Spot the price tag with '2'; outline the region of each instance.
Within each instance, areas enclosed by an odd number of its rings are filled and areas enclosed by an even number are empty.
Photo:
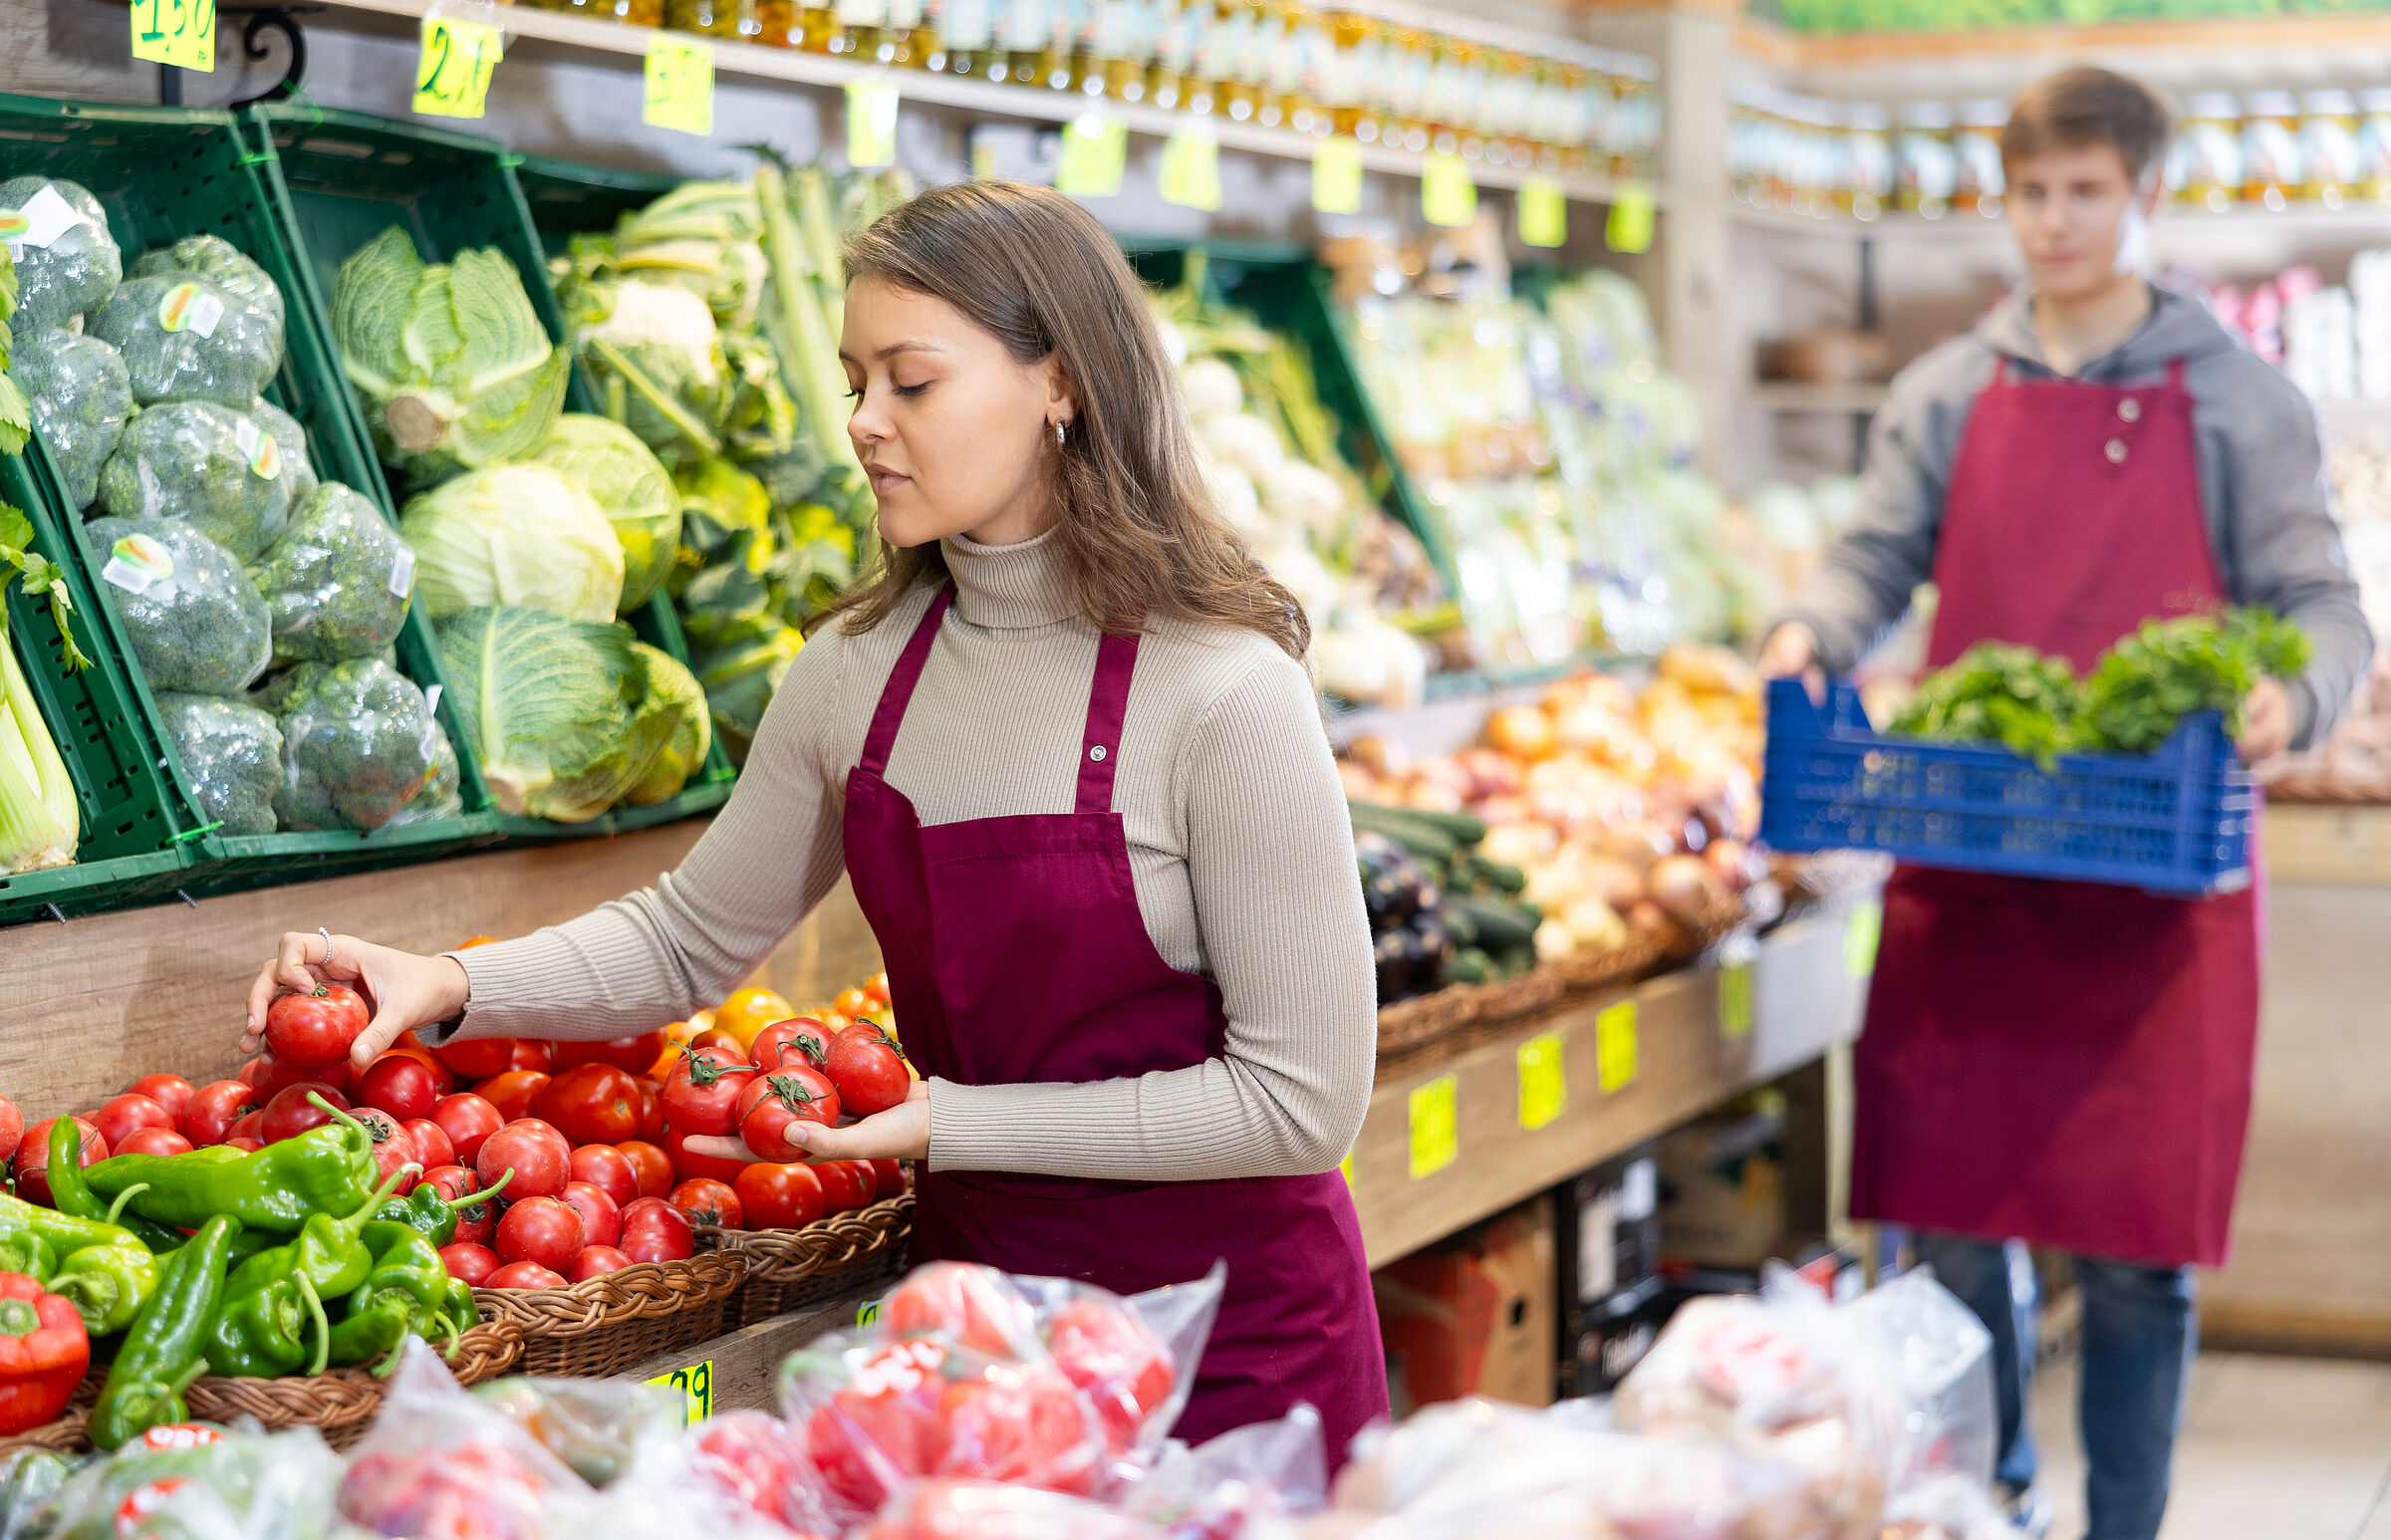
[[[417,114],[464,119],[481,119],[495,67],[502,55],[502,34],[497,27],[460,18],[427,16],[421,22],[418,66],[411,108]]]
[[[213,72],[216,0],[134,0],[131,8],[131,38],[133,55],[139,59],[201,72]]]

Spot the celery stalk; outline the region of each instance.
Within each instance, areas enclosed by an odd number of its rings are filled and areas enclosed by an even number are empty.
[[[773,288],[772,304],[763,317],[767,335],[780,359],[784,379],[793,386],[818,446],[846,481],[854,481],[860,473],[844,430],[845,413],[838,408],[847,384],[837,361],[837,349],[808,269],[812,258],[792,216],[780,171],[767,163],[756,170],[756,188],[763,219],[763,244]]]
[[[20,666],[0,613],[0,865],[11,875],[69,865],[74,861],[79,832],[79,812],[74,786]]]

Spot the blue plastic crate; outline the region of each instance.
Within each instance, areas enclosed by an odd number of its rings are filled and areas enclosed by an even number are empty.
[[[2051,773],[2000,746],[1953,745],[1877,734],[1869,725],[1855,688],[1834,681],[1822,709],[1797,682],[1776,679],[1768,687],[1761,840],[1779,851],[1877,850],[1917,865],[2033,878],[2112,884],[2186,896],[2237,891],[2250,884],[2248,842],[2256,793],[2217,712],[2187,716],[2161,748],[2148,755],[2098,753],[2061,756]]]

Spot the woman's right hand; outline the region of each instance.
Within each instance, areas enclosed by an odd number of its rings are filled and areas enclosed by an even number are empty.
[[[336,933],[327,959],[324,936],[315,932],[285,932],[275,958],[264,966],[249,995],[241,1051],[246,1056],[258,1052],[269,1006],[280,992],[309,993],[323,983],[344,983],[359,989],[374,1013],[368,1026],[358,1037],[351,1051],[352,1062],[361,1070],[388,1049],[401,1033],[449,1020],[462,1012],[469,997],[469,980],[461,964],[451,957],[415,955]]]
[[[1797,678],[1803,682],[1813,701],[1823,701],[1825,683],[1823,671],[1818,667],[1818,639],[1808,626],[1798,622],[1786,622],[1776,627],[1765,640],[1758,656],[1758,668],[1764,678]]]

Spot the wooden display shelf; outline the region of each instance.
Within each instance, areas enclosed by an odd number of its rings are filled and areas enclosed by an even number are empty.
[[[1381,1078],[1350,1161],[1350,1176],[1369,1262],[1375,1267],[1484,1218],[1639,1145],[1728,1097],[1785,1074],[1858,1036],[1869,953],[1862,935],[1874,919],[1873,896],[1824,906],[1765,935],[1739,967],[1748,967],[1749,1026],[1736,1032],[1732,1012],[1723,1020],[1722,965],[1688,968],[1580,1002],[1436,1063]],[[1545,1036],[1558,1039],[1564,1097],[1559,1116],[1530,1133],[1521,1123],[1521,1048]],[[1414,1176],[1414,1117],[1434,1119],[1439,1083],[1450,1080],[1455,1121],[1454,1157],[1439,1168]],[[1603,1026],[1605,1013],[1623,1005],[1633,1007],[1634,1074],[1611,1092],[1603,1092],[1604,1037],[1619,1041],[1618,1018]]]
[[[2266,807],[2260,826],[2268,878],[2277,883],[2303,883],[2391,885],[2391,806],[2368,804],[2343,805],[2271,803]]]
[[[702,1370],[713,1413],[752,1409],[778,1413],[778,1369],[787,1356],[831,1332],[854,1326],[863,1305],[889,1292],[896,1280],[884,1274],[802,1307],[692,1347],[661,1355],[624,1371],[621,1378],[643,1381],[665,1379],[679,1372]]]

